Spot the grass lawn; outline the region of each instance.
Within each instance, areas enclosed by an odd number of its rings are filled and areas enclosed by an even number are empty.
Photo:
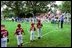
[[[29,36],[30,38],[30,33],[29,35],[30,31],[29,33],[30,25],[30,24],[26,22],[22,23],[21,23],[23,30],[24,28],[25,34],[25,36],[23,33],[23,43],[24,41],[23,47],[71,47],[71,25],[67,24],[64,24],[64,28],[63,29],[59,28],[58,28],[57,24],[45,23],[43,23],[42,32],[42,37],[43,35],[42,39],[37,39],[33,42],[30,42],[29,38],[30,40]],[[10,42],[8,42],[8,47],[17,47],[17,43],[16,36],[15,37],[14,33],[17,27],[17,22],[13,22],[9,21],[5,22],[7,21],[1,21],[2,24],[5,24],[6,28],[9,32],[9,38]],[[35,35],[37,36],[37,32],[35,32]],[[36,38],[38,37],[36,37],[34,37]]]

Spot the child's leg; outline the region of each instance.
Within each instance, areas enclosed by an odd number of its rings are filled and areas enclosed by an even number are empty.
[[[32,30],[30,33],[30,40],[32,40]]]
[[[6,48],[7,46],[7,39],[6,37],[5,46]]]
[[[33,31],[31,31],[30,34],[30,39],[32,42],[33,38]]]
[[[3,44],[2,38],[1,39],[1,48]]]
[[[23,44],[23,39],[21,34],[21,47]]]
[[[40,29],[38,29],[38,39],[40,39]]]
[[[17,36],[17,42],[19,48],[20,46],[20,39],[18,34]]]
[[[4,47],[3,37],[2,39],[1,37],[1,47]]]
[[[40,27],[39,32],[40,37],[42,37],[42,32]]]
[[[34,32],[33,30],[32,35],[33,41],[35,36],[34,37]]]
[[[41,28],[39,28],[38,31],[38,39],[40,39],[42,37]]]
[[[38,31],[38,37],[40,37],[39,33],[39,29],[37,29]]]
[[[3,38],[1,40],[1,47],[7,47],[7,37]]]

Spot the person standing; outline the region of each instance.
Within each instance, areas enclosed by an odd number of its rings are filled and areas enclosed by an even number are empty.
[[[7,42],[9,42],[8,34],[9,34],[7,30],[5,29],[5,25],[1,25],[1,47],[7,47]]]
[[[43,26],[41,22],[41,20],[38,20],[37,26],[38,32],[38,38],[39,40],[42,36],[42,26]]]
[[[33,22],[31,23],[30,32],[30,40],[31,42],[35,40],[35,33],[33,33],[37,30],[36,29]]]
[[[23,38],[22,34],[24,33],[25,34],[24,30],[21,28],[21,24],[18,24],[17,27],[18,27],[15,32],[16,38],[17,36],[17,41],[18,47],[21,47],[23,44]]]
[[[61,28],[63,28],[64,16],[65,15],[61,15],[60,20],[61,24]]]

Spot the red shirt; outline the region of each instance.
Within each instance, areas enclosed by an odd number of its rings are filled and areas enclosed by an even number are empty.
[[[1,38],[7,37],[8,35],[8,31],[6,30],[1,30]]]
[[[37,23],[37,28],[41,28],[43,25],[41,23]]]
[[[30,30],[31,32],[31,30],[34,31],[37,29],[35,27],[31,27]]]
[[[17,28],[15,34],[18,35],[22,34],[24,31],[22,28]]]
[[[34,27],[34,23],[31,23],[31,25],[30,32],[31,30],[34,31],[37,29]]]

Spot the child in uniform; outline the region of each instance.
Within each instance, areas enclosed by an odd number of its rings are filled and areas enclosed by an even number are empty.
[[[18,47],[21,47],[23,45],[23,41],[22,34],[23,32],[25,34],[23,29],[21,28],[21,24],[18,24],[17,27],[19,28],[17,28],[15,33],[17,37],[17,41]]]
[[[36,29],[33,22],[32,24],[31,22],[30,33],[30,41],[33,41],[35,36],[33,35],[35,35],[34,32]]]
[[[8,32],[5,28],[5,25],[1,25],[1,47],[7,47],[7,40],[9,42],[8,36]]]
[[[41,20],[38,20],[37,26],[38,32],[38,39],[40,39],[42,35],[42,31],[41,31],[43,24],[42,26]]]

